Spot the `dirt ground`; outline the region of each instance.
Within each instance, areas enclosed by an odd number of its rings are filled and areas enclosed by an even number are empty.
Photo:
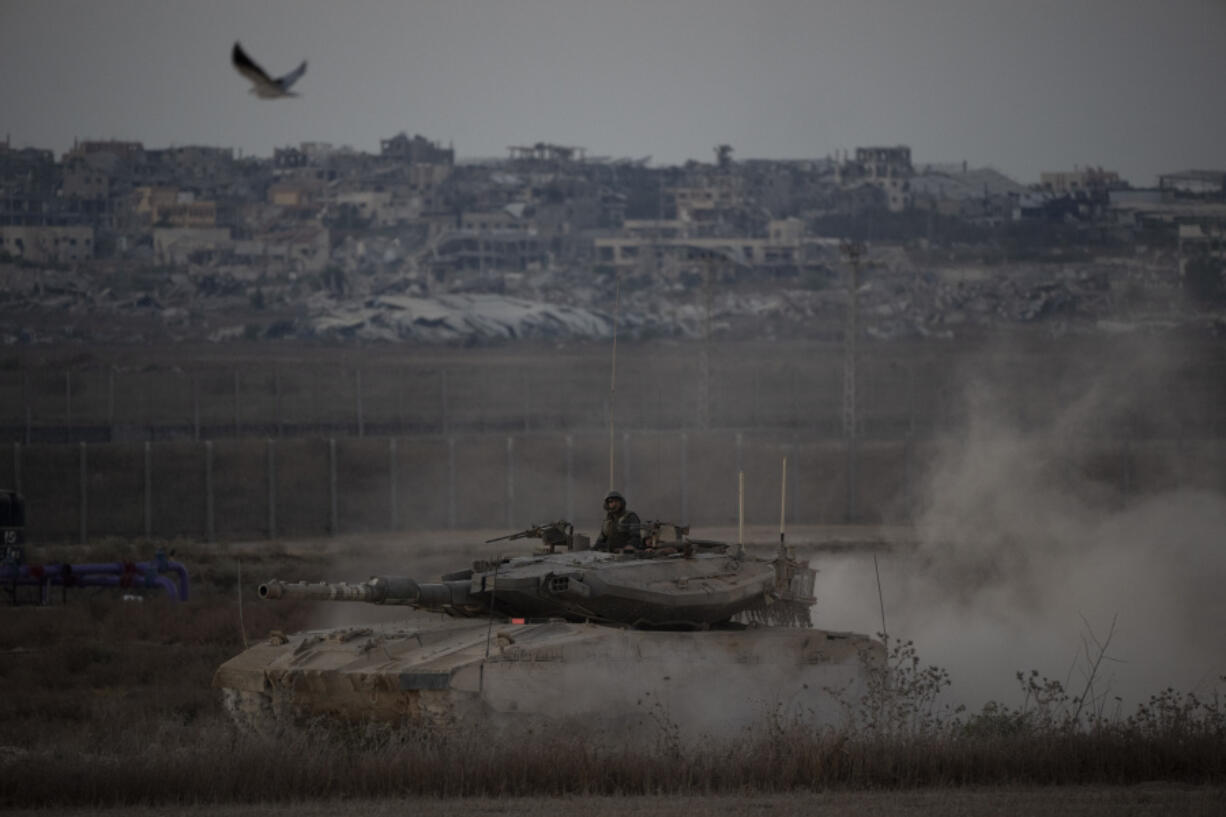
[[[730,817],[826,817],[890,815],[909,817],[979,815],[1110,817],[1140,817],[1174,815],[1216,817],[1226,811],[1226,789],[1219,787],[1189,787],[1156,783],[1116,787],[1010,787],[851,792],[812,792],[778,795],[700,797],[631,797],[400,799],[241,806],[168,808],[126,807],[115,811],[135,817],[162,815],[241,817],[327,817],[338,814],[359,814],[369,817],[408,815],[415,817],[484,817],[488,815],[547,817],[607,817],[630,814],[642,817],[689,817],[693,815],[726,815]],[[65,810],[14,811],[9,814],[60,817],[107,813],[96,808]]]

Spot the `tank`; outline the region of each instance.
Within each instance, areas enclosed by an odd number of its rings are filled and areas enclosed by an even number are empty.
[[[234,717],[261,730],[291,720],[321,717],[350,721],[380,720],[432,731],[525,718],[574,723],[607,735],[668,724],[690,735],[733,735],[768,718],[829,725],[843,717],[845,703],[858,699],[867,666],[883,659],[882,644],[865,636],[814,628],[811,623],[816,571],[781,544],[772,557],[754,555],[730,544],[690,537],[688,528],[656,521],[642,525],[642,548],[613,552],[597,550],[567,522],[558,520],[489,541],[539,539],[534,552],[484,561],[429,582],[401,576],[380,576],[361,583],[289,583],[272,580],[258,586],[259,598],[402,605],[439,616],[407,615],[404,622],[273,635],[220,666],[214,680]]]

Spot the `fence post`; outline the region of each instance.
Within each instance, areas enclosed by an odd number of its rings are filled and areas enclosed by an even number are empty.
[[[115,423],[114,410],[114,367],[112,366],[107,369],[107,423],[109,429],[113,429]]]
[[[849,523],[856,521],[857,456],[857,435],[853,433],[847,437],[846,484],[847,502],[845,516],[845,521]]]
[[[568,520],[574,520],[573,505],[573,436],[570,434],[565,434],[565,441],[566,450],[565,457],[565,518]]]
[[[786,479],[786,474],[782,475],[783,482],[781,486],[782,500],[781,516],[785,523],[786,527],[790,528],[798,524],[794,499],[797,471],[794,444],[785,442],[781,446],[783,460],[792,465],[792,479]],[[787,466],[783,465],[785,472]]]
[[[906,513],[908,521],[914,521],[916,505],[914,478],[914,438],[912,429],[907,432],[905,439],[904,461],[905,471],[905,485],[907,509]]]
[[[397,447],[396,438],[392,437],[388,442],[389,507],[389,515],[390,529],[394,531],[399,530],[398,507],[398,488]]]
[[[330,510],[329,523],[329,533],[334,536],[338,534],[337,458],[335,438],[329,438],[328,445],[329,491]]]
[[[523,412],[522,425],[524,433],[530,431],[530,405],[531,387],[526,372],[522,381],[523,393]]]
[[[319,373],[317,368],[311,368],[311,416],[316,428],[321,431],[323,427],[323,421],[320,415],[319,382]]]
[[[441,419],[441,430],[443,434],[450,434],[448,395],[448,373],[445,368],[440,371],[440,397]]]
[[[680,499],[681,503],[680,520],[682,525],[688,524],[688,499],[689,495],[688,486],[688,435],[683,431],[680,436]]]
[[[240,405],[240,374],[236,367],[233,371],[233,402],[234,424],[234,435],[236,438],[241,436]]]
[[[1122,451],[1122,466],[1123,476],[1122,485],[1124,496],[1130,496],[1134,490],[1134,461],[1131,443],[1127,438],[1125,438]]]
[[[277,473],[275,440],[269,439],[266,444],[267,454],[268,488],[268,518],[269,538],[275,540],[277,535],[276,499],[277,493]]]
[[[154,438],[154,373],[151,371],[146,373],[143,379],[143,406],[145,432],[149,440]]]
[[[1177,426],[1175,442],[1175,462],[1174,473],[1176,490],[1181,491],[1186,487],[1188,470],[1185,440],[1185,425],[1181,423]]]
[[[915,400],[915,363],[912,359],[908,364],[908,422],[909,436],[914,436],[916,429]]]
[[[87,445],[83,440],[79,445],[79,486],[80,496],[79,507],[80,543],[84,545],[87,541],[88,497],[87,458]]]
[[[361,437],[364,436],[364,425],[363,410],[361,369],[355,370],[355,396],[356,406],[357,436]]]
[[[456,459],[456,441],[454,437],[448,437],[448,523],[449,529],[454,530],[457,524],[456,479],[457,464]]]
[[[491,394],[490,371],[488,368],[483,368],[481,376],[481,385],[479,402],[480,412],[480,431],[486,431],[490,430],[489,414],[490,406],[495,404]]]
[[[214,514],[213,471],[213,442],[207,440],[204,444],[205,460],[205,505],[206,541],[212,543],[215,539]]]
[[[760,419],[760,397],[761,365],[754,365],[752,369],[753,373],[752,378],[753,397],[751,411],[751,420],[750,425],[755,428],[758,426]]]
[[[403,366],[395,376],[397,399],[396,424],[397,430],[401,433],[406,433],[406,418],[404,396],[404,386],[409,374]]]
[[[797,386],[797,374],[795,366],[793,365],[789,367],[789,401],[790,405],[788,425],[793,428],[797,428],[803,425],[798,405]]]
[[[274,397],[276,420],[277,436],[281,438],[284,434],[283,424],[282,395],[279,368],[274,368]]]
[[[199,375],[193,372],[192,379],[193,422],[194,440],[200,441],[200,415],[199,392]]]
[[[743,432],[736,432],[735,437],[735,453],[736,469],[738,473],[744,470],[743,463]]]
[[[802,510],[796,501],[798,490],[797,486],[801,470],[801,462],[799,453],[800,445],[797,432],[793,431],[789,448],[789,460],[794,463],[793,468],[793,478],[789,481],[788,492],[788,502],[790,510],[789,521],[793,524],[802,524],[806,521],[801,518]]]
[[[509,529],[514,527],[514,438],[509,435],[506,439],[506,525]]]
[[[144,446],[144,529],[146,539],[152,538],[152,447],[150,441],[145,441]]]

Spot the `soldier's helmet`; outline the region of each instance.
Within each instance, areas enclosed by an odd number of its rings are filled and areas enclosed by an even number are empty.
[[[619,502],[622,508],[626,507],[627,503],[624,497],[620,492],[614,490],[608,492],[605,497],[603,503],[603,507],[607,510],[611,501],[615,500]]]

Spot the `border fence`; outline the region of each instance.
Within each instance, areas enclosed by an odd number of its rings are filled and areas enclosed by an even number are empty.
[[[1056,431],[1074,442],[1067,464],[1125,495],[1185,485],[1226,493],[1226,350],[1219,344],[1175,344],[1148,358],[1149,340],[1080,348],[1065,342],[988,349],[919,343],[870,345],[857,363],[854,434],[844,425],[844,354],[840,344],[630,344],[619,352],[616,394],[610,394],[607,348],[450,350],[371,348],[355,366],[350,349],[211,349],[180,359],[180,350],[122,349],[111,365],[34,365],[29,354],[0,361],[0,445],[11,447],[11,485],[27,496],[31,541],[81,541],[108,535],[217,540],[393,530],[464,528],[513,529],[559,518],[594,526],[609,478],[611,412],[616,481],[640,516],[713,526],[736,522],[736,471],[746,471],[748,521],[777,521],[779,459],[789,456],[789,520],[800,524],[907,521],[924,502],[925,474],[949,447],[962,446],[978,415],[974,394],[991,393],[993,420],[1018,431]]]
[[[608,434],[537,433],[286,439],[11,445],[12,484],[26,496],[30,541],[83,541],[106,536],[216,540],[310,536],[361,532],[471,528],[515,530],[563,517],[590,529],[598,524],[600,501],[608,485]],[[737,512],[736,473],[746,473],[746,521],[764,525],[778,521],[780,459],[788,456],[788,524],[907,521],[922,503],[925,474],[944,452],[962,445],[962,440],[860,440],[852,463],[846,443],[809,435],[768,432],[622,432],[613,441],[618,482],[641,517],[707,525],[734,525]],[[1092,438],[1070,450],[1068,465],[1124,496],[1183,487],[1226,493],[1226,440],[1123,442]]]
[[[330,365],[255,359],[233,364],[207,363],[137,367],[0,368],[0,442],[58,443],[400,435],[557,432],[580,433],[607,428],[611,409],[607,350],[590,348],[586,353],[520,359],[472,354],[447,361]],[[620,355],[614,410],[617,428],[638,431],[776,430],[834,438],[843,437],[844,359],[837,343],[805,349],[758,349],[751,356],[716,345],[709,350],[681,347]],[[918,353],[878,352],[861,356],[857,371],[858,435],[883,439],[924,438],[957,429],[965,423],[967,382],[993,379],[1007,384],[1009,406],[1019,427],[1039,425],[1078,397],[1076,389],[1098,374],[1092,363],[1071,378],[1062,362],[1042,353],[999,355],[973,372],[949,349]],[[1119,434],[1141,438],[1226,437],[1226,357],[1220,354],[1207,364],[1187,364],[1151,395],[1131,398],[1133,415],[1084,432]]]

